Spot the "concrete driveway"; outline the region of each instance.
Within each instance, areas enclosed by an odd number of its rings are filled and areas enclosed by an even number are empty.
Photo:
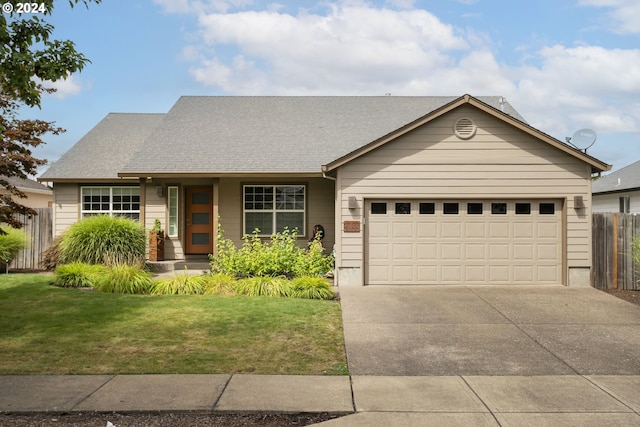
[[[561,286],[500,286],[456,287],[434,286],[367,286],[363,287],[340,287],[346,348],[350,373],[355,376],[471,376],[614,375],[640,375],[640,307],[591,288],[569,288]]]

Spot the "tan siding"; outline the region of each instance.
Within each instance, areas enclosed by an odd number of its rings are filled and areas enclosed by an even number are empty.
[[[589,208],[590,204],[590,166],[577,159],[470,106],[465,106],[433,121],[345,165],[338,170],[339,193],[342,206],[337,211],[339,222],[353,219],[353,214],[346,207],[349,196],[356,196],[361,208],[365,197],[401,198],[406,197],[447,197],[460,199],[479,198],[566,198],[569,202],[567,208],[567,266],[590,266],[590,208],[581,212],[573,208],[573,196],[582,196]],[[361,233],[354,235],[342,233],[342,255],[337,267],[361,267],[363,255],[362,251],[363,241]],[[472,139],[463,141],[453,135],[452,125],[459,117],[470,117],[477,125],[477,133]],[[362,220],[362,212],[358,211],[358,219]]]
[[[79,186],[76,184],[68,184],[56,183],[54,186],[54,202],[53,206],[54,212],[54,235],[57,236],[63,233],[69,226],[78,221],[80,216],[79,203]]]

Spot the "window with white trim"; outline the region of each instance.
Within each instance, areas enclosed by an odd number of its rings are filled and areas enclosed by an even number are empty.
[[[86,217],[96,215],[122,216],[136,220],[140,218],[140,187],[95,187],[81,187],[81,217]]]
[[[306,187],[302,185],[243,185],[243,204],[244,234],[251,234],[258,228],[260,236],[268,236],[276,232],[282,232],[285,227],[291,230],[298,229],[298,236],[305,237],[305,228]]]
[[[178,237],[178,186],[169,186],[167,191],[168,207],[168,228],[167,233],[168,237]]]

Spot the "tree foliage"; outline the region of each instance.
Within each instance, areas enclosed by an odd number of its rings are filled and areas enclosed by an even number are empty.
[[[43,143],[42,137],[46,134],[58,134],[65,131],[53,122],[38,120],[23,120],[18,117],[18,111],[22,106],[33,107],[40,107],[42,93],[52,93],[54,89],[44,87],[47,83],[67,78],[73,73],[81,71],[89,61],[85,56],[76,51],[74,43],[69,40],[54,40],[53,35],[54,27],[43,19],[53,12],[55,0],[42,0],[37,4],[45,6],[37,13],[17,13],[17,5],[25,2],[9,1],[4,0],[3,5],[12,4],[14,12],[0,14],[0,149],[0,186],[7,189],[9,193],[0,197],[0,223],[6,223],[19,228],[22,224],[13,217],[15,213],[32,215],[36,212],[15,201],[15,197],[24,199],[25,195],[6,179],[10,177],[26,178],[35,174],[38,166],[44,165],[47,161],[33,157],[32,150]],[[81,3],[88,7],[89,3],[99,4],[102,0],[68,0],[71,7]]]

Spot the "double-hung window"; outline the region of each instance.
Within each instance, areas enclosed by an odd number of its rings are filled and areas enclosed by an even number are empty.
[[[305,225],[306,187],[302,185],[245,185],[243,189],[244,211],[244,234],[252,234],[256,228],[261,236],[268,236],[276,232],[282,232],[286,227],[290,230],[298,229],[298,236],[305,236]]]
[[[96,215],[100,215],[121,216],[137,220],[139,220],[140,214],[140,187],[81,187],[81,217],[86,217]]]

